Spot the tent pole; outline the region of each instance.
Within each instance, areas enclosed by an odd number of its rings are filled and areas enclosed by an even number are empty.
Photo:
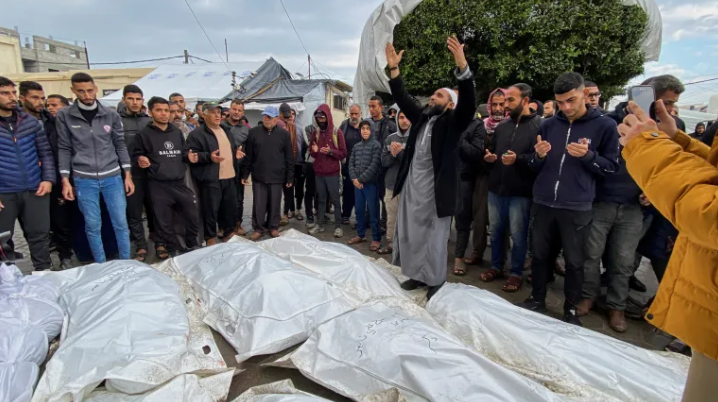
[[[309,54],[308,57],[308,79],[311,79],[311,58]]]

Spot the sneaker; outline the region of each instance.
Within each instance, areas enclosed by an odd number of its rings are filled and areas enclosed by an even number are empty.
[[[279,224],[280,226],[284,226],[288,225],[289,221],[289,219],[288,215],[283,215],[280,220]]]
[[[578,316],[577,311],[575,308],[571,308],[565,312],[563,317],[563,321],[567,323],[582,327],[583,326]]]
[[[316,225],[309,229],[308,233],[312,235],[314,235],[325,231],[325,230],[322,226]]]
[[[339,238],[343,237],[344,233],[342,229],[340,228],[336,228],[334,232],[334,236],[335,238]]]
[[[67,270],[72,268],[72,260],[70,259],[62,259],[59,266],[60,270]]]
[[[409,291],[417,289],[420,287],[426,287],[427,285],[423,282],[412,279],[408,279],[408,280],[404,282],[400,285],[402,289]]]
[[[520,303],[516,304],[516,306],[532,311],[540,313],[543,313],[547,311],[547,308],[545,302],[541,302],[534,300],[533,296],[529,296],[525,301]]]

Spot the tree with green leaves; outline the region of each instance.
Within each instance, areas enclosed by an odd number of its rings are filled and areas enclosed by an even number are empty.
[[[415,95],[428,95],[438,88],[453,85],[452,60],[449,53],[444,51],[447,35],[456,34],[466,45],[466,55],[475,77],[480,99],[485,99],[493,88],[521,82],[527,83],[534,88],[534,97],[541,100],[553,99],[553,83],[560,74],[569,71],[579,72],[587,79],[597,83],[604,94],[604,99],[620,93],[631,78],[643,72],[644,57],[639,48],[639,42],[647,22],[647,14],[639,6],[623,6],[619,0],[425,0],[394,29],[394,47],[407,50],[402,65],[402,72],[408,89]]]

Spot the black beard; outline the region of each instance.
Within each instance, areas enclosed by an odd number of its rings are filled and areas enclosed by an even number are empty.
[[[434,106],[429,108],[427,112],[429,116],[437,116],[443,114],[446,109],[446,105],[436,105]]]
[[[517,121],[518,121],[521,116],[522,110],[518,108],[510,111],[510,116],[512,120]]]
[[[328,123],[326,122],[324,123],[318,123],[319,128],[322,130],[326,130],[328,126]]]

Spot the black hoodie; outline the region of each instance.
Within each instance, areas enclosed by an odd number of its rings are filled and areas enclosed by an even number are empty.
[[[590,211],[596,194],[596,179],[617,171],[619,167],[619,147],[617,127],[614,121],[602,115],[600,111],[587,105],[588,109],[585,115],[571,123],[560,110],[553,118],[544,119],[538,133],[544,141],[548,141],[552,147],[545,158],[541,159],[534,153],[529,165],[538,173],[533,190],[535,203],[554,208],[581,211]],[[589,141],[589,152],[581,158],[571,156],[566,149],[568,144],[576,142],[583,138]]]
[[[138,132],[135,139],[135,144],[132,156],[134,165],[138,165],[137,159],[141,156],[146,156],[150,161],[150,165],[147,169],[150,180],[163,181],[184,181],[186,169],[185,162],[188,162],[184,136],[180,130],[173,124],[168,124],[167,129],[163,130],[151,123]]]
[[[536,175],[529,165],[529,163],[533,156],[539,130],[544,120],[533,111],[530,115],[520,116],[518,123],[511,118],[507,118],[496,127],[488,148],[492,154],[496,154],[498,160],[493,163],[486,163],[489,167],[489,190],[496,195],[503,197],[520,197],[531,198]],[[516,161],[511,165],[504,165],[501,160],[503,154],[510,150],[516,154]]]

